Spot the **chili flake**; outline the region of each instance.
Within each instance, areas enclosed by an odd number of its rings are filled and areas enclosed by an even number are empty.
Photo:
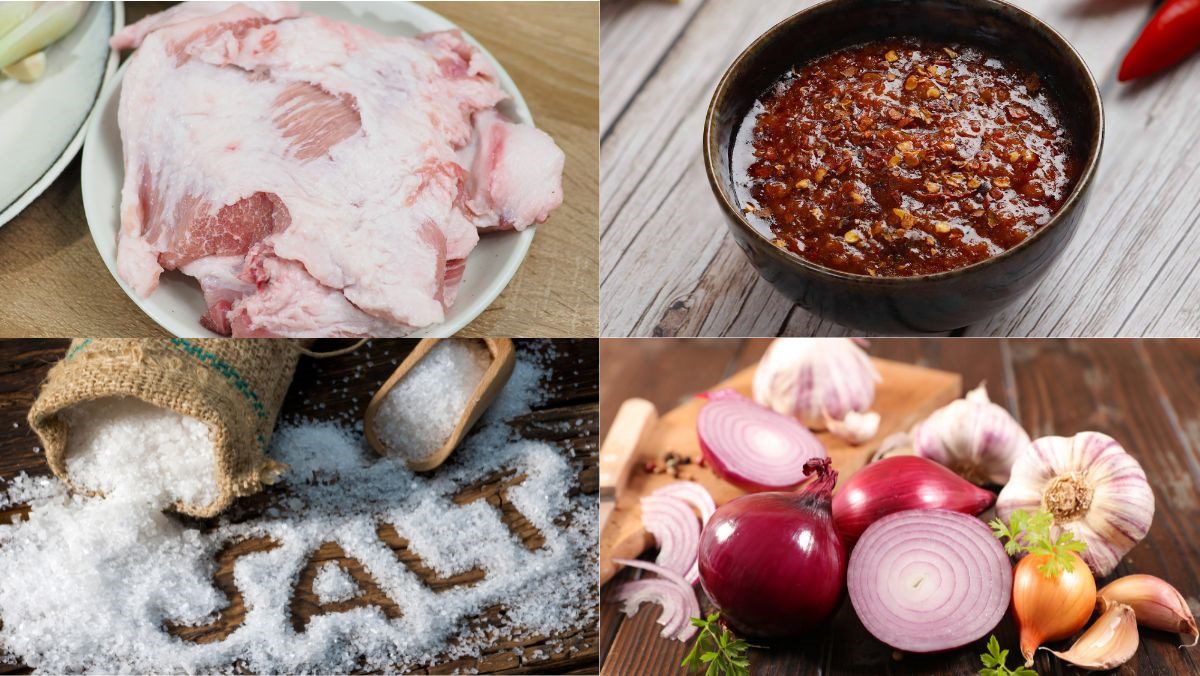
[[[864,275],[907,276],[951,270],[978,262],[1011,248],[1045,225],[1063,204],[1076,177],[1070,138],[1060,123],[1061,107],[1038,77],[999,55],[968,45],[938,43],[916,38],[894,38],[846,48],[795,67],[759,100],[739,131],[735,160],[740,201],[759,205],[747,213],[772,229],[780,245],[822,266]]]

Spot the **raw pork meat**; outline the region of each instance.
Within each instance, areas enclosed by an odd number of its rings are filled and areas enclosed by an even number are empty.
[[[480,231],[520,229],[543,221],[562,201],[563,154],[545,132],[504,119],[494,108],[506,98],[489,63],[454,30],[408,38],[384,37],[363,28],[297,12],[291,3],[217,3],[184,4],[126,27],[111,40],[116,48],[138,47],[123,81],[119,113],[125,162],[117,272],[138,294],[151,295],[163,270],[177,269],[199,280],[209,310],[201,322],[216,332],[238,336],[314,336],[397,335],[444,320]]]

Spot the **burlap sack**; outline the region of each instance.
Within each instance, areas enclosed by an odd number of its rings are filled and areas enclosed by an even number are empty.
[[[51,369],[27,418],[41,439],[53,473],[71,485],[65,459],[69,429],[58,413],[80,402],[114,396],[134,397],[208,423],[212,434],[220,499],[209,505],[176,504],[178,510],[197,517],[215,516],[239,497],[259,492],[264,484],[271,483],[285,467],[265,456],[268,440],[297,363],[301,346],[288,340],[177,339],[76,339],[63,359]]]

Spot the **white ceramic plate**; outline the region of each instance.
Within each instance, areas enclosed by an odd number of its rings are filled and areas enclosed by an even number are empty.
[[[118,119],[118,101],[126,63],[102,91],[97,112],[89,124],[82,160],[82,194],[89,227],[97,247],[111,274],[135,303],[164,329],[179,337],[209,337],[217,335],[200,325],[199,319],[207,310],[198,282],[176,271],[162,274],[158,289],[147,298],[141,298],[116,274],[115,262],[123,165]],[[449,337],[468,324],[493,302],[515,274],[530,246],[536,229],[532,227],[520,233],[510,232],[484,235],[467,260],[462,286],[445,322],[413,332],[414,337]],[[454,24],[431,10],[406,2],[304,2],[304,11],[363,26],[387,35],[412,36],[424,32],[458,28]],[[503,67],[472,37],[464,33],[467,40],[479,48],[496,67],[502,89],[512,97],[499,107],[510,119],[533,124],[532,116],[523,97]]]
[[[0,76],[0,155],[8,159],[0,176],[0,225],[7,223],[42,193],[76,156],[83,142],[89,116],[96,105],[104,83],[116,70],[118,58],[108,47],[108,38],[124,25],[122,4],[118,2],[92,3],[73,31],[46,49],[48,67],[43,77],[33,83],[22,83]]]

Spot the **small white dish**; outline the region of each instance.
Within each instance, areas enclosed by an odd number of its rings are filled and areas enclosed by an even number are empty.
[[[118,276],[115,265],[116,247],[120,223],[120,192],[123,181],[123,161],[118,119],[119,94],[127,62],[102,91],[96,113],[89,124],[81,164],[81,186],[86,216],[93,239],[109,271],[129,297],[162,328],[178,337],[216,337],[198,321],[207,310],[198,282],[177,271],[163,273],[158,288],[147,298],[142,298]],[[508,232],[483,235],[478,246],[469,255],[459,293],[444,322],[412,332],[411,337],[451,337],[489,307],[513,277],[526,255],[537,228],[531,227],[522,232]],[[366,27],[382,34],[412,36],[425,32],[453,29],[459,27],[431,10],[409,2],[305,2],[302,6],[303,11]],[[509,119],[532,124],[532,115],[518,88],[500,63],[474,38],[462,31],[466,40],[480,49],[496,68],[501,87],[511,98],[499,107]]]
[[[105,82],[117,71],[118,56],[108,48],[108,38],[125,25],[122,2],[98,2],[91,4],[74,29],[60,40],[47,48],[47,68],[45,74],[34,83],[22,83],[0,76],[0,154],[8,160],[0,174],[0,226],[11,220],[49,187],[75,157],[83,143],[89,116],[95,108]]]

